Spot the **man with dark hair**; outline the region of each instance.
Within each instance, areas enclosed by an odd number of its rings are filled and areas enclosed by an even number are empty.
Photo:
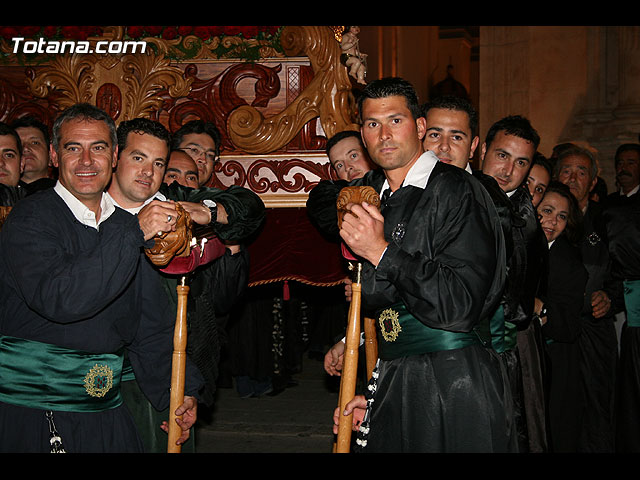
[[[173,328],[175,317],[155,273],[141,251],[155,234],[171,230],[172,223],[161,217],[150,218],[147,224],[115,207],[104,192],[117,162],[118,149],[114,122],[105,112],[89,104],[77,104],[64,111],[55,121],[50,153],[53,164],[59,168],[59,179],[55,187],[37,192],[18,202],[3,227],[0,237],[0,357],[0,450],[6,452],[43,452],[64,450],[71,452],[142,452],[142,445],[132,418],[120,395],[120,381],[125,350],[146,396],[160,409],[169,406]],[[185,402],[175,413],[181,415],[182,441],[195,421],[195,397],[204,382],[196,368],[188,361],[186,375]]]
[[[117,129],[119,149],[118,163],[108,193],[116,205],[137,216],[142,224],[146,218],[145,214],[152,206],[168,218],[176,215],[175,206],[171,201],[180,203],[190,215],[194,223],[211,229],[206,243],[192,250],[189,263],[177,257],[167,266],[157,270],[160,281],[168,295],[173,312],[177,307],[176,286],[183,275],[189,275],[189,307],[187,313],[189,329],[187,352],[205,378],[205,386],[199,393],[203,403],[210,405],[214,402],[220,347],[224,340],[224,326],[217,317],[227,311],[246,286],[248,275],[248,254],[239,244],[261,224],[264,207],[258,196],[244,188],[235,186],[225,191],[213,188],[194,189],[179,182],[168,185],[163,182],[169,157],[170,135],[161,123],[147,119],[139,118],[122,122]],[[130,371],[126,370],[123,376],[123,395],[136,421],[147,452],[166,452],[166,437],[159,430],[160,422],[168,417],[168,411],[155,408],[145,399],[144,392],[139,389]],[[195,445],[193,440],[184,446],[185,451],[195,451]],[[178,149],[177,154],[184,155],[193,164],[191,157]],[[213,203],[213,207],[205,205],[205,201]]]
[[[168,185],[174,182],[190,188],[198,188],[199,181],[198,178],[198,170],[195,161],[188,154],[181,150],[174,150],[170,152],[169,161],[166,168],[163,182]]]
[[[474,154],[479,142],[479,138],[477,134],[478,120],[476,111],[468,101],[460,97],[447,95],[439,97],[424,105],[423,109],[427,128],[423,143],[425,150],[433,151],[440,160],[471,172],[469,162]]]
[[[637,193],[640,186],[640,144],[634,143],[627,143],[619,146],[616,150],[615,159],[616,182],[619,189],[608,196],[606,200],[607,205],[612,205],[621,203],[633,195]]]
[[[338,133],[328,140],[326,146],[326,152],[332,166],[337,175],[340,180],[350,181],[361,177],[374,167],[364,146],[359,132],[352,130],[347,130]]]
[[[608,250],[608,236],[602,206],[588,198],[597,181],[599,170],[596,158],[590,149],[574,146],[561,152],[556,160],[555,174],[557,179],[569,187],[584,214],[583,221],[584,234],[580,246],[583,263],[589,274],[582,314],[582,329],[578,342],[581,353],[583,381],[583,403],[575,408],[581,409],[580,431],[575,432],[574,445],[562,445],[561,448],[584,452],[612,452],[614,448],[614,392],[617,356],[617,338],[614,322],[614,314],[618,307],[613,303],[619,296],[611,277],[611,261]]]
[[[49,148],[50,138],[48,128],[46,125],[34,117],[27,116],[20,118],[12,123],[12,127],[14,128],[20,137],[22,145],[22,153],[24,168],[21,177],[21,183],[26,189],[28,193],[32,193],[40,189],[53,187],[57,181],[49,176],[49,169],[51,165],[49,153]]]
[[[24,168],[24,164],[22,158],[22,146],[20,138],[15,130],[8,125],[0,122],[0,183],[8,186],[15,187],[18,185],[21,174]]]
[[[425,120],[412,85],[402,79],[388,78],[372,82],[365,87],[359,100],[363,141],[372,159],[379,166],[351,185],[372,185],[383,199],[381,212],[367,204],[351,206],[344,218],[340,235],[349,247],[363,262],[362,285],[362,307],[365,312],[377,319],[379,360],[367,402],[359,396],[349,403],[346,412],[367,407],[358,442],[367,452],[484,452],[513,451],[510,392],[498,357],[491,347],[489,320],[498,303],[504,283],[504,240],[495,208],[483,187],[468,173],[439,161],[434,152],[424,152]],[[361,411],[357,410],[356,421],[362,420]]]
[[[504,326],[504,330],[494,329],[494,347],[500,354],[509,373],[514,403],[515,421],[518,431],[520,452],[547,451],[545,420],[544,363],[544,346],[539,323],[532,322],[535,298],[540,294],[542,279],[545,275],[547,255],[547,242],[537,220],[537,215],[526,183],[540,140],[537,132],[526,117],[515,115],[502,118],[490,127],[481,149],[482,170],[474,172],[474,176],[482,183],[490,194],[500,215],[507,245],[507,280],[500,304],[494,315],[493,320],[497,326]]]
[[[190,155],[196,162],[199,172],[199,182],[200,186],[211,186],[215,164],[219,161],[221,148],[221,135],[214,123],[200,120],[192,120],[183,125],[183,126],[173,133],[172,150],[179,149],[184,151]]]

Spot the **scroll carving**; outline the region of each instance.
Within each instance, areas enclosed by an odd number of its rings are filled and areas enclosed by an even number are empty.
[[[340,62],[340,47],[329,27],[323,26],[293,26],[283,28],[281,43],[288,56],[304,55],[309,58],[314,71],[314,78],[303,92],[279,114],[266,118],[253,106],[245,105],[239,107],[230,114],[227,126],[230,138],[237,147],[249,153],[269,153],[277,150],[290,141],[308,121],[319,116],[322,127],[328,138],[342,130],[357,128],[350,115],[350,105],[351,85],[346,69]]]
[[[27,80],[30,91],[37,98],[52,98],[61,110],[80,102],[94,103],[100,106],[111,115],[114,120],[127,120],[139,117],[150,117],[154,111],[159,110],[165,101],[162,95],[167,92],[171,97],[178,98],[188,94],[192,80],[184,78],[182,70],[169,65],[169,60],[150,54],[127,55],[120,57],[105,55],[74,54],[56,57],[49,65],[32,71],[32,76]]]
[[[222,134],[222,148],[228,150],[235,149],[226,133],[226,125],[230,112],[238,106],[247,103],[237,94],[236,87],[245,78],[255,78],[255,98],[252,103],[253,106],[266,106],[269,100],[276,97],[280,90],[280,82],[278,74],[282,66],[269,67],[261,64],[254,64],[243,63],[232,65],[211,79],[202,80],[197,77],[197,65],[189,64],[185,69],[185,76],[192,79],[191,90],[186,101],[182,102],[170,110],[169,126],[172,131],[177,130],[189,116],[196,114],[201,119],[214,122]]]

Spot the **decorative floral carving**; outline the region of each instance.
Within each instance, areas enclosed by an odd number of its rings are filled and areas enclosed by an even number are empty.
[[[112,115],[114,120],[119,118],[122,108],[122,119],[130,119],[140,117],[147,117],[162,106],[164,100],[159,94],[166,90],[172,98],[188,95],[191,80],[184,78],[181,69],[169,66],[169,60],[149,54],[125,55],[118,62],[114,56],[85,55],[59,55],[48,65],[37,70],[34,78],[28,79],[29,88],[34,96],[42,98],[55,94],[58,98],[56,102],[61,110],[78,102],[88,102],[98,104]],[[128,86],[123,95],[117,84]],[[98,77],[102,82],[98,86]]]

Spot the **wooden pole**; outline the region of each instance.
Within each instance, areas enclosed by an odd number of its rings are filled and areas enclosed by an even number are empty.
[[[338,431],[336,447],[336,453],[348,453],[350,449],[353,415],[345,416],[341,414],[346,409],[346,404],[354,398],[357,378],[358,362],[358,352],[360,340],[361,283],[360,276],[361,264],[357,264],[356,278],[352,284],[352,294],[345,343],[345,347],[339,397],[339,416]]]
[[[378,355],[377,335],[376,332],[375,321],[373,318],[365,317],[364,320],[365,344],[365,352],[367,375],[367,380],[371,379],[372,373],[375,367],[377,361]]]
[[[175,413],[176,409],[182,405],[184,401],[185,373],[186,367],[187,323],[187,299],[189,288],[186,284],[186,277],[182,277],[181,282],[177,287],[177,307],[176,322],[174,331],[171,385],[171,392],[169,414],[169,423],[168,442],[167,453],[181,453],[181,446],[176,444],[176,442],[183,432],[180,427],[176,422],[177,417]]]

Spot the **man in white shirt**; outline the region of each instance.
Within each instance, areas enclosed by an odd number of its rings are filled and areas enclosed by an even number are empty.
[[[125,348],[147,395],[160,409],[168,407],[172,348],[172,315],[162,289],[141,250],[157,232],[170,230],[175,223],[160,213],[150,214],[145,223],[115,207],[104,190],[110,181],[118,153],[115,124],[105,112],[89,104],[77,104],[64,111],[55,122],[50,153],[53,164],[59,168],[59,179],[55,187],[35,193],[18,202],[9,216],[0,235],[0,270],[3,284],[0,289],[0,338],[2,342],[0,368],[0,451],[37,452],[64,449],[70,452],[141,452],[142,445],[130,414],[122,402],[119,385]],[[183,441],[196,418],[195,396],[204,381],[192,365],[186,375],[185,402],[176,413],[182,416]]]
[[[344,218],[340,235],[354,253],[363,259],[362,284],[362,306],[365,313],[377,319],[379,362],[367,402],[360,396],[348,404],[346,414],[355,408],[367,408],[365,417],[354,415],[356,422],[364,422],[358,441],[366,452],[470,452],[513,451],[510,392],[497,356],[490,347],[489,320],[499,300],[504,283],[504,241],[499,220],[490,197],[479,182],[463,170],[439,161],[434,152],[424,152],[425,122],[413,87],[403,79],[389,78],[371,82],[362,92],[359,105],[363,141],[372,159],[380,167],[351,184],[372,185],[382,196],[381,212],[369,205],[353,205]]]

